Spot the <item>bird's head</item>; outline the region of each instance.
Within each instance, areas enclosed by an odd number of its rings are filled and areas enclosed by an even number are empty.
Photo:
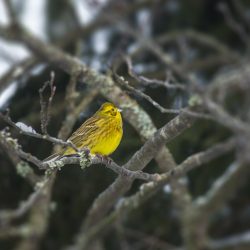
[[[107,102],[105,102],[100,108],[97,112],[97,114],[104,116],[112,117],[117,118],[121,116],[120,111],[121,113],[121,109],[117,108],[114,104]]]

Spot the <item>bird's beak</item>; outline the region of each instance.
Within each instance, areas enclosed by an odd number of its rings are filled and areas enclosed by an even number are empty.
[[[122,109],[118,108],[118,111],[120,112],[124,111]]]

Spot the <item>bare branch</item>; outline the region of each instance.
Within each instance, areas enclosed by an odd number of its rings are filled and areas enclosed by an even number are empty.
[[[58,160],[50,161],[40,161],[35,157],[28,153],[24,152],[18,144],[17,141],[11,138],[9,133],[2,131],[0,134],[0,142],[8,146],[10,151],[16,153],[20,157],[36,165],[40,169],[46,170],[53,169],[61,169],[64,165],[69,164],[77,164],[84,168],[89,166],[93,164],[104,164],[108,168],[112,170],[119,175],[123,176],[132,180],[136,179],[140,179],[146,181],[152,181],[156,180],[160,176],[157,174],[148,174],[141,171],[132,171],[123,167],[121,167],[115,163],[112,159],[101,158],[97,156],[89,158],[89,151],[87,150],[79,152],[80,157],[75,156],[71,157],[64,157]]]
[[[210,99],[207,97],[206,96],[203,100],[204,104],[206,107],[211,113],[214,116],[215,120],[222,124],[222,125],[227,127],[236,133],[241,133],[245,134],[250,135],[250,129],[248,125],[242,121],[232,116],[221,106],[214,102]]]
[[[51,72],[50,76],[50,80],[44,83],[43,88],[42,86],[39,90],[40,101],[41,109],[41,127],[42,133],[47,135],[48,134],[47,129],[50,119],[51,105],[56,90],[56,86],[54,86],[55,73],[53,72]],[[50,88],[50,96],[48,100],[48,104],[44,99],[43,94],[48,85]]]
[[[36,132],[34,130],[30,131],[24,130],[18,126],[12,121],[8,113],[8,112],[5,114],[0,113],[0,117],[7,123],[11,126],[15,128],[21,134],[29,136],[40,139],[49,141],[53,143],[60,144],[60,145],[72,147],[74,150],[78,151],[78,150],[72,142],[68,141],[66,142],[60,139],[53,137],[52,137],[47,134],[43,135]]]
[[[244,183],[244,181],[243,177],[246,177],[249,173],[249,165],[245,163],[235,162],[230,165],[230,166],[224,174],[218,179],[215,182],[207,194],[201,197],[196,199],[196,204],[199,208],[200,212],[204,214],[210,214],[217,210],[228,198],[232,197],[232,196],[234,192],[238,187]]]
[[[212,119],[213,118],[209,115],[204,113],[200,113],[189,110],[187,108],[175,109],[168,109],[163,107],[158,103],[152,99],[152,98],[141,91],[133,87],[122,77],[120,77],[116,74],[114,74],[115,78],[116,81],[121,85],[125,87],[133,93],[134,93],[138,96],[142,97],[152,104],[155,108],[157,108],[160,112],[164,113],[175,114],[185,113],[188,115],[198,118],[208,119]]]
[[[218,6],[219,9],[224,16],[225,19],[228,25],[239,37],[244,44],[248,47],[249,45],[249,36],[246,32],[243,26],[244,25],[239,24],[233,17],[231,12],[228,6],[228,5],[221,3]]]
[[[236,11],[238,15],[248,26],[250,29],[250,19],[248,15],[247,16],[247,11],[241,0],[233,0],[232,2],[233,6]]]
[[[245,250],[249,248],[250,246],[250,231],[246,231],[246,232],[236,235],[229,236],[222,239],[214,240],[210,240],[209,243],[209,249],[220,250],[235,250],[233,249],[241,250]]]
[[[196,119],[185,114],[181,114],[175,118],[168,123],[162,128],[157,131],[153,137],[148,140],[140,150],[136,152],[133,156],[123,167],[133,171],[142,170],[148,163],[158,152],[164,144],[174,138],[184,130],[188,128],[192,125],[195,120]],[[89,211],[88,215],[76,240],[76,242],[81,241],[81,235],[84,234],[86,228],[90,227],[96,223],[96,221],[112,207],[121,195],[122,196],[131,187],[132,181],[130,178],[120,177],[112,184],[102,193],[97,197]],[[106,201],[110,201],[107,203]]]
[[[168,89],[173,89],[186,90],[186,86],[183,84],[179,84],[174,82],[173,84],[170,84],[168,79],[167,79],[164,81],[163,81],[156,79],[149,79],[143,76],[138,76],[133,69],[133,67],[131,59],[127,56],[124,58],[128,68],[128,72],[131,77],[135,79],[140,83],[142,83],[145,85],[152,85],[154,84],[165,87]]]
[[[132,180],[137,179],[143,180],[146,181],[154,181],[158,179],[159,178],[159,174],[150,174],[140,171],[132,171],[123,167],[122,167],[117,164],[111,159],[110,158],[106,159],[102,159],[99,157],[93,157],[90,159],[88,159],[89,161],[87,164],[85,161],[86,159],[84,159],[80,159],[82,158],[74,156],[72,157],[66,157],[59,159],[61,160],[57,160],[50,162],[46,162],[42,163],[41,168],[41,169],[58,168],[60,168],[59,169],[65,165],[70,164],[76,164],[81,165],[82,168],[87,167],[91,165],[98,164],[103,164],[108,168],[119,175],[123,176]]]
[[[1,224],[8,224],[13,220],[15,220],[22,217],[23,216],[29,211],[39,197],[41,193],[43,190],[44,185],[46,185],[47,184],[41,181],[42,185],[36,185],[40,187],[30,195],[26,201],[22,201],[17,209],[11,210],[0,210],[0,220]]]
[[[0,81],[0,90],[1,92],[5,89],[14,81],[23,77],[25,73],[29,72],[29,70],[35,66],[38,62],[38,60],[33,58],[29,58],[22,61],[21,62],[16,64],[11,68],[3,75],[1,76]]]
[[[4,3],[10,19],[11,20],[11,24],[14,25],[18,24],[17,16],[14,9],[12,4],[11,1],[12,0],[4,0]]]
[[[187,38],[189,40],[201,46],[210,48],[214,50],[221,55],[219,57],[223,56],[227,59],[225,60],[234,61],[239,61],[240,59],[240,55],[236,52],[229,48],[226,44],[221,42],[214,37],[210,36],[205,33],[190,29],[180,30],[169,32],[155,39],[161,44],[168,43],[170,42],[178,39],[178,37],[183,36]]]
[[[26,162],[22,161],[22,160],[16,150],[18,146],[17,141],[11,138],[9,133],[5,130],[6,131],[0,131],[0,144],[1,146],[7,154],[9,158],[12,162],[13,164],[16,168],[17,174],[26,179],[33,187],[39,180],[40,182],[40,177],[34,173],[34,172],[30,165]]]
[[[28,226],[30,225],[23,224],[25,225],[17,226],[5,226],[7,227],[0,228],[0,239],[2,239],[12,237],[25,237],[30,234],[31,234],[32,229]]]
[[[69,248],[68,250],[73,250],[82,249],[88,246],[88,243],[101,232],[116,219],[120,217],[122,214],[127,213],[137,208],[141,205],[157,191],[161,188],[168,182],[172,179],[180,177],[184,175],[189,171],[202,165],[230,151],[234,148],[235,144],[235,140],[230,140],[224,143],[218,144],[207,150],[193,155],[189,157],[182,163],[174,169],[167,172],[167,173],[160,175],[156,181],[147,183],[142,185],[137,193],[127,198],[123,198],[122,202],[116,207],[115,211],[108,216],[103,219],[97,224],[96,224],[91,227],[86,231],[81,231],[78,236],[76,242],[74,246]]]

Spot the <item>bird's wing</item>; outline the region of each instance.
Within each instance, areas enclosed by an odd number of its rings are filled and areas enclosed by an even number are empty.
[[[98,117],[93,116],[87,120],[72,134],[68,140],[70,140],[75,146],[80,148],[81,147],[84,145],[86,145],[87,147],[88,142],[96,133],[100,127],[100,118]]]

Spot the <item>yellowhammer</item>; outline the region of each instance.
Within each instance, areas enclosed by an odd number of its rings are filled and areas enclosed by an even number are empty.
[[[70,136],[68,140],[72,142],[79,150],[85,148],[89,149],[90,153],[105,156],[107,156],[114,152],[120,143],[123,133],[122,122],[122,118],[120,112],[121,110],[117,108],[114,104],[106,102],[100,108],[94,115],[87,120]],[[51,156],[44,160],[46,161],[62,157],[72,155],[77,153],[72,147],[67,147],[61,151]]]

